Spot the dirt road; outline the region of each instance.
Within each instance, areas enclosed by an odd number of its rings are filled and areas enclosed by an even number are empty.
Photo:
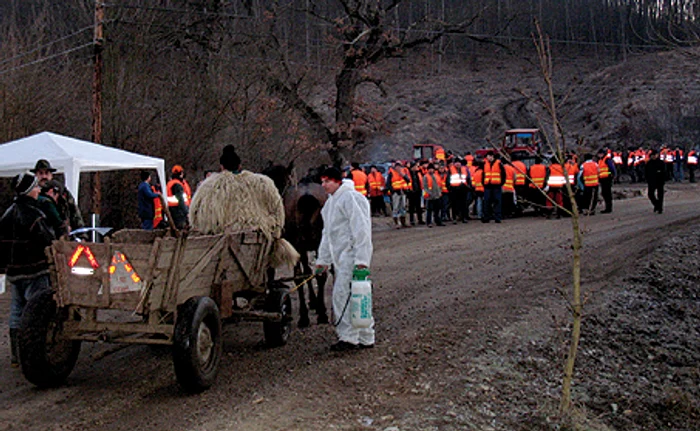
[[[475,222],[444,227],[392,230],[384,219],[375,219],[373,273],[378,342],[373,350],[331,355],[327,347],[335,340],[331,325],[295,330],[287,347],[270,349],[261,346],[262,326],[253,324],[227,327],[221,372],[214,387],[198,396],[183,395],[176,383],[169,351],[141,346],[112,351],[113,346],[84,344],[79,363],[63,388],[39,391],[26,382],[18,370],[10,369],[7,336],[8,294],[0,296],[1,334],[0,359],[0,430],[403,430],[516,429],[519,419],[531,417],[533,425],[556,407],[563,342],[566,334],[566,308],[559,291],[570,283],[570,221],[523,218],[487,225]],[[593,307],[639,268],[668,237],[685,235],[700,225],[700,195],[695,184],[669,185],[664,215],[656,215],[646,197],[615,201],[614,213],[586,217],[583,274],[587,297]],[[579,386],[574,395],[583,408],[588,395]],[[584,324],[583,352],[587,349]],[[536,427],[547,428],[546,420]]]

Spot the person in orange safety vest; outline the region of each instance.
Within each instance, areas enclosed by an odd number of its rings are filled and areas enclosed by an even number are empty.
[[[359,163],[355,162],[351,162],[351,169],[348,174],[348,178],[352,179],[355,187],[355,190],[361,194],[366,197],[368,196],[367,185],[368,180],[367,175],[360,167]]]
[[[386,185],[386,181],[383,175],[378,171],[377,167],[373,165],[370,169],[370,173],[368,175],[369,196],[372,215],[381,215],[388,216],[384,199],[384,194]]]
[[[584,155],[584,161],[580,168],[578,180],[580,188],[583,190],[581,201],[580,210],[583,214],[590,215],[595,214],[595,209],[597,205],[599,180],[599,166],[593,159],[593,155],[589,153]]]
[[[171,171],[171,178],[166,187],[168,208],[174,223],[177,229],[183,229],[187,224],[187,219],[191,197],[191,190],[188,183],[184,178],[184,169],[179,165],[174,165]]]
[[[493,218],[496,223],[501,223],[502,217],[502,186],[505,181],[505,170],[497,154],[492,151],[487,154],[484,162],[483,173],[484,196],[483,199],[483,216],[481,219],[482,223],[488,223]]]
[[[602,149],[598,151],[598,162],[599,180],[600,192],[605,204],[605,209],[600,213],[611,213],[613,209],[613,204],[612,187],[614,179],[616,175],[616,169],[611,157]]]
[[[688,153],[686,161],[688,167],[689,177],[689,183],[695,183],[695,171],[698,166],[698,155],[695,149],[691,149]]]
[[[396,159],[389,171],[387,182],[387,187],[391,193],[392,201],[392,214],[396,228],[407,227],[411,226],[406,223],[407,198],[406,193],[411,187],[411,179],[409,169],[404,167],[402,161]]]

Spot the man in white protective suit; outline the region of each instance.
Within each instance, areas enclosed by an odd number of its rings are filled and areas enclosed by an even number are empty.
[[[368,270],[372,255],[370,207],[367,198],[356,191],[352,180],[343,180],[340,169],[330,167],[321,174],[322,186],[330,196],[322,210],[324,226],[316,264],[316,274],[324,273],[332,263],[335,272],[332,299],[337,334],[339,341],[331,346],[331,351],[339,352],[374,347],[375,339],[374,322],[367,328],[356,328],[352,325],[349,307],[353,270]]]

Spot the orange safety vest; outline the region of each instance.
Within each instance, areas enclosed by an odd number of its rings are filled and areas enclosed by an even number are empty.
[[[599,184],[599,176],[598,165],[594,162],[589,160],[583,163],[582,167],[584,184],[585,187],[597,187]]]
[[[611,176],[611,173],[608,167],[607,162],[607,156],[603,159],[598,161],[599,177],[599,179],[602,179],[607,178]]]
[[[444,181],[441,180],[441,176],[439,173],[435,172],[434,174],[436,178],[438,185],[441,189],[441,190],[444,194],[443,185]],[[427,182],[428,189],[432,189],[433,185],[432,178],[429,174],[425,174],[425,178]],[[423,196],[427,199],[429,195],[426,191],[424,191]],[[422,183],[422,178],[421,180],[421,185]]]
[[[191,200],[191,191],[189,186],[186,181],[182,181],[178,179],[171,179],[167,184],[167,201],[169,207],[175,207],[179,205],[178,199],[174,197],[172,189],[176,183],[182,185],[185,204],[188,208]]]
[[[623,164],[622,153],[620,152],[614,152],[613,155],[613,163],[616,165],[621,165]]]
[[[502,185],[501,168],[500,170],[501,164],[499,160],[494,161],[493,166],[487,159],[484,163],[484,185]]]
[[[464,166],[460,166],[460,172],[457,172],[456,166],[450,166],[450,187],[456,187],[462,185],[466,185],[468,177],[468,168]]]
[[[477,169],[474,174],[473,179],[473,185],[475,189],[475,191],[480,192],[484,192],[483,177],[484,172],[483,169]]]
[[[504,165],[505,173],[505,181],[502,187],[502,193],[513,193],[515,190],[516,171],[514,167],[510,165]]]
[[[393,191],[399,191],[411,189],[409,185],[404,179],[401,173],[395,170],[395,168],[391,168],[389,172],[391,186]],[[410,179],[410,174],[408,176]],[[403,172],[403,169],[400,171]]]
[[[354,184],[355,190],[362,194],[363,196],[367,196],[367,186],[366,188],[367,180],[367,175],[362,171],[358,169],[354,169],[350,171]]]
[[[688,154],[687,159],[687,164],[689,165],[696,166],[698,163],[698,158],[695,150],[691,150]]]
[[[566,177],[564,176],[564,172],[563,168],[560,164],[557,163],[550,165],[550,175],[548,179],[548,185],[553,188],[559,188],[563,187],[566,183]]]
[[[513,161],[512,164],[515,169],[517,174],[516,179],[515,186],[523,186],[526,184],[526,180],[527,168],[523,161]]]
[[[573,162],[566,162],[565,165],[566,172],[568,173],[568,178],[569,184],[575,184],[575,178],[579,171],[578,165]]]
[[[442,147],[438,147],[435,151],[435,159],[440,160],[445,160],[445,152],[443,148]]]
[[[541,164],[535,164],[530,167],[530,176],[531,182],[530,187],[535,188],[543,188],[545,184],[545,181],[547,170],[546,166]]]
[[[154,211],[153,228],[157,227],[163,220],[163,215],[162,202],[161,197],[155,197],[154,200]],[[156,186],[151,186],[153,192],[157,192]]]
[[[385,180],[380,172],[371,172],[368,176],[369,190],[369,195],[372,197],[381,196],[383,192],[385,185]]]
[[[438,171],[437,175],[439,179],[439,183],[441,187],[441,192],[442,190],[443,194],[448,193],[447,182],[448,175],[447,172],[440,174]]]

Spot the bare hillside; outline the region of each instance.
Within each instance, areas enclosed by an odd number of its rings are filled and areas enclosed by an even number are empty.
[[[573,146],[580,137],[590,148],[602,145],[625,147],[642,144],[657,145],[662,143],[689,147],[700,141],[700,113],[697,102],[700,97],[700,48],[630,56],[623,62],[593,56],[572,58],[554,55],[555,89],[560,100],[559,114],[563,118],[568,145]],[[444,68],[441,75],[394,82],[385,99],[375,101],[383,106],[388,134],[374,136],[362,157],[374,160],[395,157],[408,157],[410,144],[427,141],[444,144],[448,149],[461,152],[478,148],[499,140],[503,131],[509,128],[539,126],[548,119],[535,100],[546,89],[534,57],[483,58],[463,68]]]

